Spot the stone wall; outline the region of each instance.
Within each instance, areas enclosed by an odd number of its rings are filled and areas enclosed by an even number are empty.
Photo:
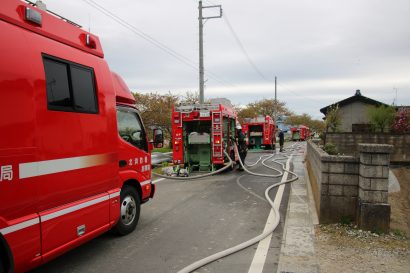
[[[366,144],[358,145],[359,156],[333,156],[329,155],[312,142],[308,140],[307,147],[306,161],[320,223],[334,223],[344,221],[355,221],[361,228],[368,229],[375,229],[388,232],[390,212],[390,207],[387,203],[388,171],[389,171],[389,154],[394,148],[390,145]]]
[[[357,145],[360,143],[385,144],[393,145],[393,150],[390,156],[390,161],[393,163],[404,163],[406,164],[410,163],[410,134],[377,133],[327,133],[326,139],[327,143],[332,143],[336,145],[340,153],[358,156],[358,149]]]

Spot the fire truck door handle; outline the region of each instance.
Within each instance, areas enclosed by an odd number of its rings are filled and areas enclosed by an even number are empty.
[[[119,163],[119,167],[125,167],[127,165],[127,161],[125,160],[120,160]]]

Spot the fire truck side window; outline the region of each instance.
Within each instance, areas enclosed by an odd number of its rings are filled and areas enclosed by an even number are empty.
[[[129,109],[125,107],[117,107],[117,117],[118,129],[120,137],[129,143],[143,150],[148,151],[146,139],[145,132],[139,117],[137,113],[134,109]]]
[[[69,88],[68,75],[68,65],[63,63],[56,62],[51,60],[45,59],[44,62],[46,74],[46,84],[48,103],[50,109],[59,110],[71,110],[72,102]]]
[[[75,104],[75,108],[81,111],[92,113],[97,113],[97,108],[95,92],[93,78],[94,80],[93,71],[89,69],[77,66],[71,65],[71,74],[73,91],[73,95]]]
[[[98,113],[98,106],[94,78],[94,73],[92,68],[80,65],[52,57],[43,55],[44,67],[45,69],[48,109],[51,110],[86,113]]]

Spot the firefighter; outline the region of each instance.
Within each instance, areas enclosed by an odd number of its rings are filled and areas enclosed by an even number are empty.
[[[247,153],[248,148],[247,147],[245,134],[242,132],[242,128],[240,124],[237,124],[236,127],[236,132],[238,147],[239,156],[243,164],[245,164],[245,160]],[[240,165],[239,164],[238,170],[242,171],[244,170],[242,166]]]
[[[280,152],[283,152],[284,138],[284,134],[282,130],[280,128],[279,136]]]

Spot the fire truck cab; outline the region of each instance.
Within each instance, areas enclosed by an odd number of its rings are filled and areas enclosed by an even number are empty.
[[[173,164],[186,169],[190,172],[194,170],[205,171],[211,171],[220,168],[226,161],[225,151],[229,154],[232,160],[236,160],[234,151],[236,113],[231,107],[220,103],[215,104],[191,105],[184,105],[174,106],[172,112],[172,124]]]
[[[0,272],[24,272],[51,260],[55,257],[113,228],[120,234],[126,234],[134,230],[139,218],[140,204],[153,197],[155,189],[151,182],[151,170],[149,148],[146,132],[134,104],[134,98],[120,77],[110,71],[97,36],[83,30],[76,24],[23,1],[15,0],[4,0],[0,6],[0,32],[3,39],[0,45],[0,210]]]
[[[268,115],[264,117],[260,116],[253,118],[245,118],[243,124],[244,132],[248,139],[248,147],[251,149],[275,149],[276,143],[276,127],[274,122],[272,118]]]

